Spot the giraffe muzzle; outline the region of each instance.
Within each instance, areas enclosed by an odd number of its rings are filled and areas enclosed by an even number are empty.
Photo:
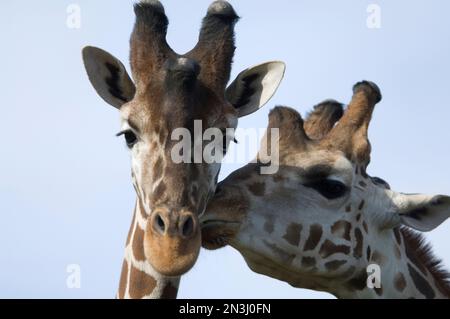
[[[182,211],[182,212],[171,211],[166,209],[160,209],[154,211],[151,215],[148,222],[144,238],[144,249],[147,260],[158,272],[168,276],[176,276],[181,275],[190,270],[197,260],[201,244],[201,235],[198,218],[194,213]]]

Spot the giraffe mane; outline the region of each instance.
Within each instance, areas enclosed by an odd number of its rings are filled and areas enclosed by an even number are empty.
[[[403,226],[399,228],[401,232],[405,241],[405,245],[409,245],[408,246],[413,249],[410,249],[417,259],[420,262],[428,269],[435,281],[436,285],[439,289],[446,297],[450,298],[450,274],[444,267],[442,260],[434,255],[432,247],[426,240],[424,236],[420,233],[409,228]]]

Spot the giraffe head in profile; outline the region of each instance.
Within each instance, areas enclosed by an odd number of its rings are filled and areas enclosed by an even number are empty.
[[[371,149],[367,133],[374,106],[382,99],[378,86],[369,82],[361,82],[354,86],[354,95],[344,114],[340,103],[330,101],[319,104],[304,122],[296,110],[285,107],[277,107],[269,114],[269,129],[278,128],[279,140],[271,149],[279,152],[278,171],[270,175],[261,174],[261,163],[250,164],[234,172],[218,185],[217,192],[202,219],[202,240],[205,248],[214,249],[229,244],[239,251],[253,271],[285,281],[296,287],[326,291],[343,298],[431,298],[450,297],[449,278],[418,232],[430,231],[445,221],[450,215],[450,197],[441,195],[406,194],[391,190],[387,182],[379,178],[369,176],[366,171],[370,158]],[[266,137],[262,140],[261,150],[266,150],[271,139]],[[372,278],[376,284],[367,284]]]
[[[130,42],[130,61],[133,81],[122,63],[106,51],[93,47],[83,48],[83,60],[90,80],[97,92],[105,101],[119,110],[121,121],[121,132],[117,135],[123,135],[130,150],[132,166],[132,181],[138,197],[137,203],[139,214],[135,217],[144,234],[135,238],[136,254],[144,254],[146,259],[157,272],[169,276],[180,275],[189,270],[197,259],[201,243],[198,218],[204,211],[207,201],[215,192],[220,163],[192,159],[199,148],[201,155],[206,143],[201,137],[206,130],[214,128],[220,131],[236,127],[238,118],[254,112],[267,102],[274,93],[284,75],[284,64],[280,62],[265,63],[243,71],[228,87],[234,50],[234,26],[238,18],[232,6],[225,1],[217,1],[211,4],[203,21],[198,42],[192,50],[182,55],[175,53],[169,46],[166,40],[168,21],[162,3],[154,0],[146,0],[134,4],[136,19]],[[213,142],[220,145],[221,152],[225,152],[232,135]],[[174,159],[181,138],[185,138],[182,151],[184,156],[182,161]],[[200,136],[195,135],[195,128],[200,132]]]

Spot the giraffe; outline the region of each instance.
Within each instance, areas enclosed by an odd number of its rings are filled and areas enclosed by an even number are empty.
[[[234,52],[234,26],[238,18],[232,6],[227,1],[215,1],[209,7],[201,28],[198,42],[192,50],[182,55],[175,53],[169,46],[166,40],[168,21],[163,5],[157,0],[146,0],[134,4],[134,10],[136,18],[130,41],[130,61],[133,81],[122,63],[109,53],[99,48],[88,46],[83,49],[82,56],[90,82],[102,99],[119,110],[121,121],[121,132],[116,135],[124,137],[131,154],[132,180],[137,196],[133,217],[127,239],[117,298],[176,298],[180,276],[188,271],[196,261],[201,245],[198,217],[203,213],[207,202],[214,193],[220,168],[220,162],[190,161],[193,153],[204,148],[206,143],[195,135],[196,124],[200,121],[200,134],[211,128],[221,131],[230,128],[236,128],[238,118],[253,113],[265,104],[275,92],[284,74],[285,66],[282,62],[267,62],[245,70],[228,86]],[[188,140],[194,139],[194,145],[183,151],[187,154],[187,161],[176,162],[173,158],[173,150],[179,143],[175,132],[182,127],[190,134]],[[224,136],[211,142],[219,148],[223,156],[233,136]]]
[[[268,129],[261,143],[261,151],[268,147],[270,128],[279,128],[278,151],[278,171],[274,174],[261,174],[259,162],[251,163],[234,172],[218,185],[216,193],[201,220],[203,247],[215,250],[228,244],[238,250],[254,272],[284,281],[295,287],[328,292],[339,298],[450,298],[449,273],[442,269],[441,263],[431,252],[431,247],[425,243],[421,233],[432,230],[445,221],[450,216],[450,197],[441,195],[406,194],[393,191],[387,182],[377,177],[371,177],[366,172],[371,150],[367,132],[374,106],[381,100],[381,93],[375,84],[364,81],[355,85],[351,102],[344,114],[342,105],[334,101],[328,101],[317,106],[304,122],[296,110],[286,107],[277,107],[270,112]],[[372,276],[377,267],[379,271],[379,285]],[[261,158],[267,152],[260,152],[257,158]]]

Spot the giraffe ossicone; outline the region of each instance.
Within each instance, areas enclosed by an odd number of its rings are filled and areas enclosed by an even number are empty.
[[[201,243],[198,216],[202,214],[208,201],[214,195],[221,163],[176,163],[172,161],[171,150],[175,142],[171,138],[171,133],[178,128],[192,129],[195,120],[201,120],[204,130],[214,127],[219,129],[236,128],[239,117],[255,112],[271,98],[283,78],[285,67],[284,63],[276,61],[264,63],[245,70],[227,87],[235,48],[234,41],[234,26],[238,18],[232,6],[225,1],[216,1],[212,3],[203,21],[198,42],[192,50],[183,55],[175,53],[169,46],[166,40],[168,22],[163,5],[158,1],[143,0],[133,5],[136,18],[130,41],[130,59],[132,79],[128,74],[124,65],[116,58],[102,49],[88,46],[83,49],[83,60],[90,82],[102,99],[119,110],[122,124],[119,135],[123,135],[130,150],[132,166],[132,181],[137,194],[136,207],[127,242],[118,297],[136,298],[149,297],[176,297],[178,277],[189,270],[197,259]]]
[[[274,147],[279,152],[278,171],[272,175],[260,175],[259,163],[252,163],[234,172],[218,185],[218,190],[201,219],[203,247],[215,249],[228,244],[237,249],[253,271],[284,281],[296,287],[325,291],[341,298],[450,298],[449,274],[432,254],[418,231],[429,231],[443,223],[450,215],[450,197],[441,195],[404,194],[391,190],[388,183],[379,178],[369,176],[366,171],[371,149],[367,133],[374,106],[382,99],[377,86],[369,82],[355,84],[353,97],[344,114],[342,105],[334,101],[328,101],[317,106],[304,122],[297,110],[285,107],[276,107],[269,115],[269,128],[279,128],[279,139]],[[379,269],[379,285],[372,285],[372,271]],[[267,138],[262,138],[261,149],[267,148]]]

